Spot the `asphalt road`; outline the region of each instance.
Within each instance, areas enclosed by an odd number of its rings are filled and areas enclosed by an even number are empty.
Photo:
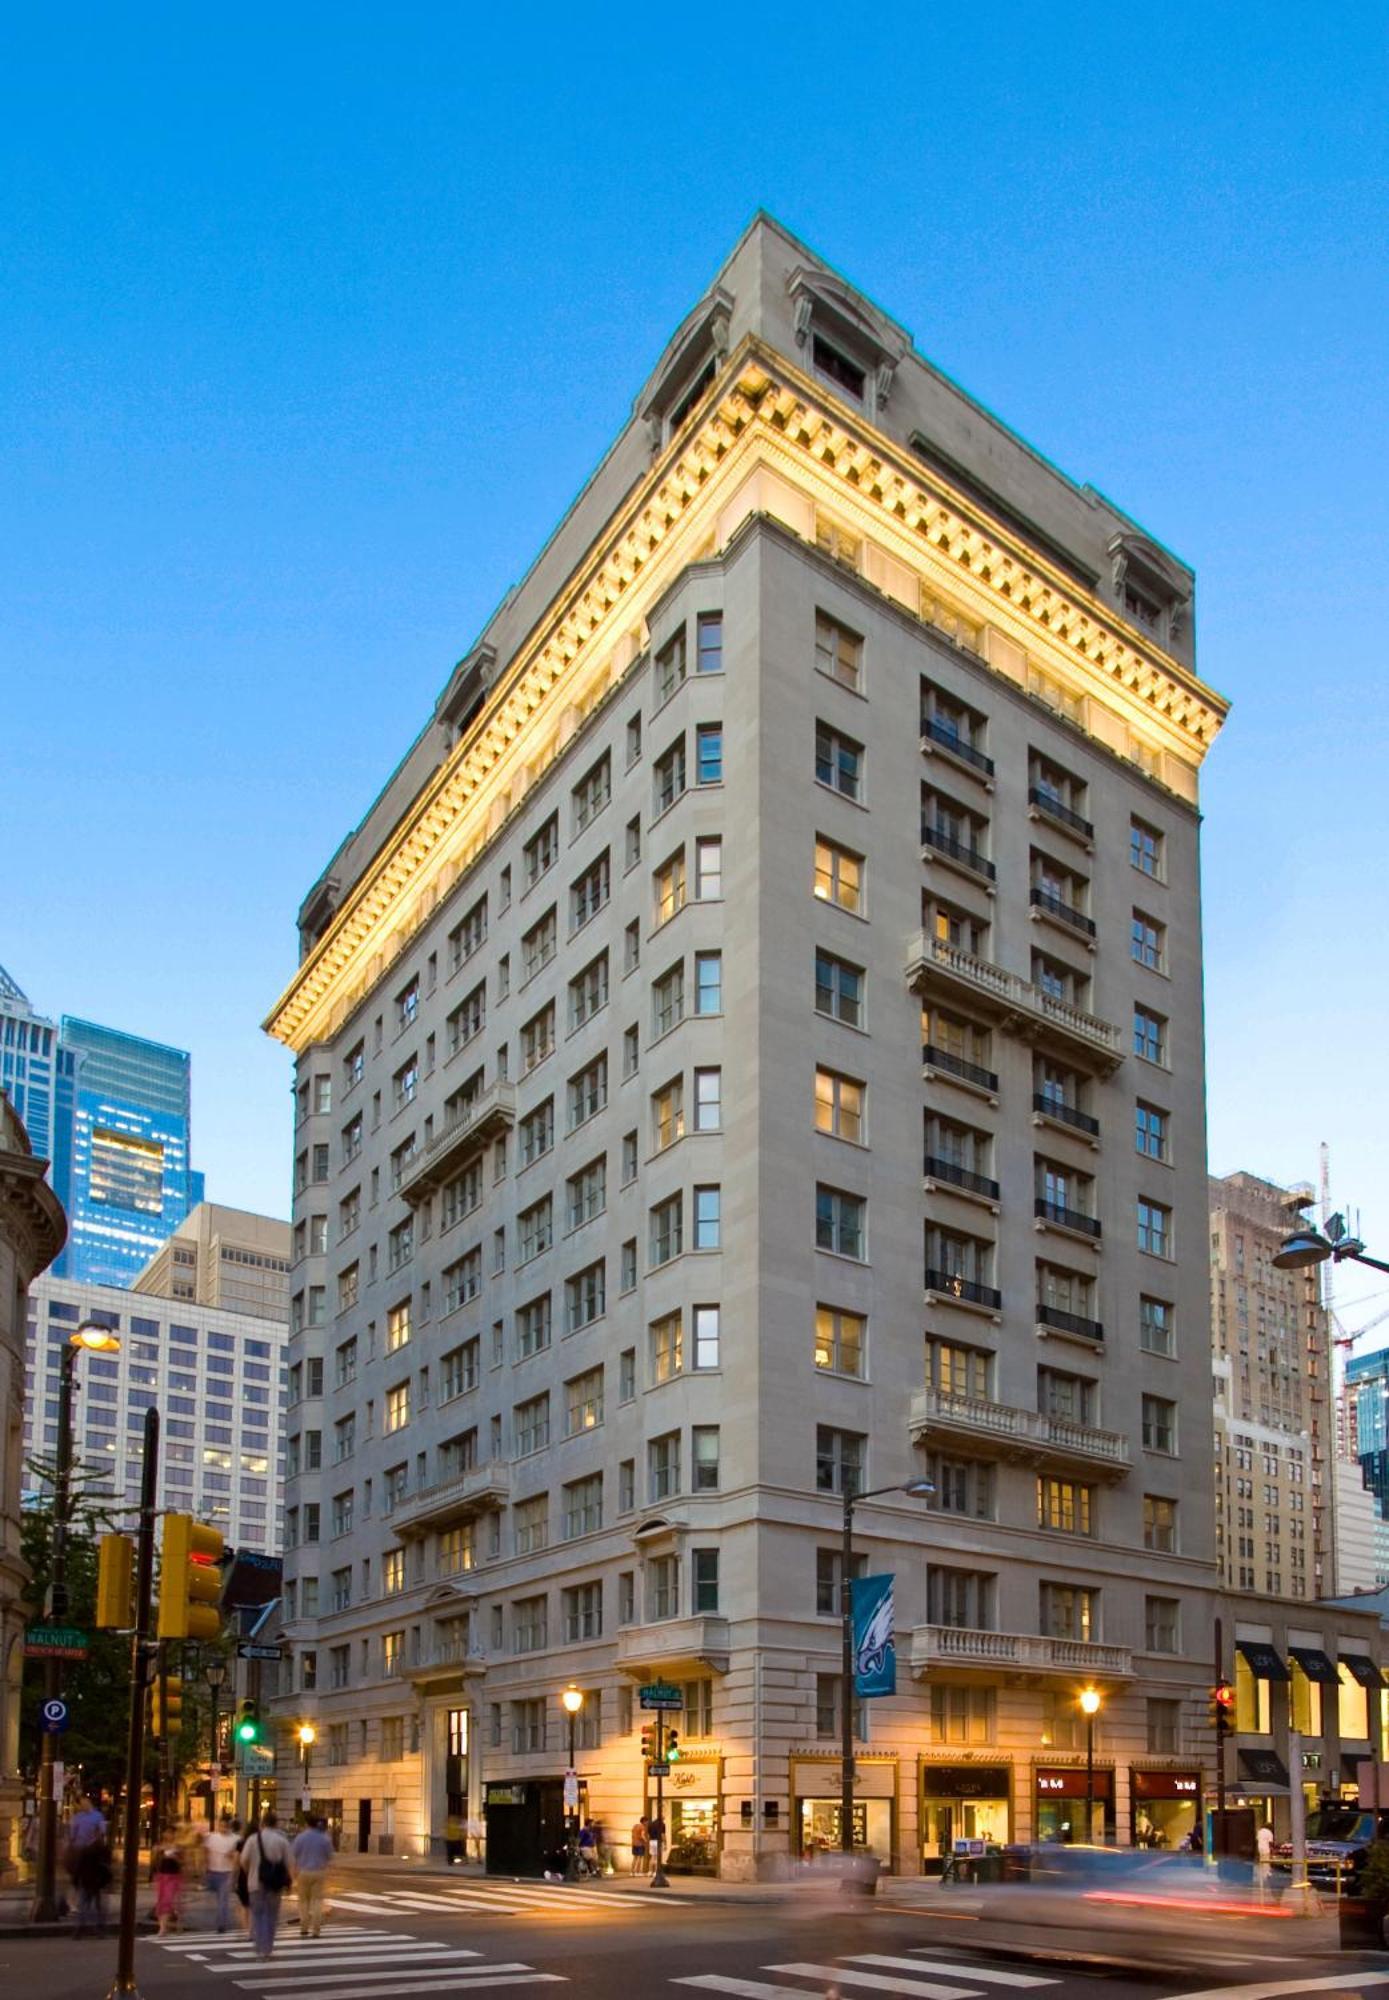
[[[550,1988],[579,2000],[682,2000],[721,1993],[737,2000],[870,2000],[1091,2000],[1133,1993],[1149,2000],[1267,2000],[1305,1993],[1389,2000],[1389,1961],[1352,1956],[1292,1959],[1245,1951],[1238,1936],[1201,1966],[1178,1973],[1155,1966],[1150,1942],[1106,1935],[1095,1957],[1076,1959],[1087,1941],[1003,1942],[989,1926],[931,1912],[797,1895],[774,1903],[721,1903],[673,1890],[669,1898],[591,1886],[570,1889],[415,1875],[361,1877],[343,1871],[321,1939],[301,1940],[290,1897],[272,1959],[256,1960],[239,1930],[224,1937],[192,1928],[163,1940],[142,1935],[137,1946],[137,1981],[146,2000],[424,2000]],[[115,1941],[81,1942],[51,1936],[0,1940],[0,1994],[7,2000],[103,2000],[115,1971]],[[206,1903],[195,1897],[189,1919],[206,1921]]]

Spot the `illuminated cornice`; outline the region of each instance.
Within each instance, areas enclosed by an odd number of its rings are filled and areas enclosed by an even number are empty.
[[[568,589],[552,602],[489,692],[486,709],[402,816],[284,992],[264,1026],[297,1051],[332,1034],[434,909],[645,644],[645,614],[696,556],[717,552],[748,513],[767,509],[766,496],[750,497],[742,513],[730,504],[758,467],[856,531],[906,571],[1118,713],[1153,744],[1197,767],[1227,712],[1224,701],[1120,615],[1087,594],[933,474],[926,477],[907,451],[781,354],[749,336],[691,415],[690,427],[657,458],[636,492],[575,567]]]

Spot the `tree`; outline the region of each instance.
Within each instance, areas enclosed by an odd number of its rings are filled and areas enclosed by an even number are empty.
[[[73,1771],[80,1767],[85,1786],[114,1792],[124,1781],[129,1694],[129,1639],[94,1629],[97,1569],[97,1537],[92,1510],[84,1509],[69,1523],[66,1564],[68,1599],[67,1622],[89,1634],[88,1658],[66,1663],[64,1694],[72,1720],[59,1749],[64,1763]],[[41,1618],[52,1574],[53,1516],[50,1505],[25,1511],[21,1527],[22,1554],[32,1574],[26,1597],[30,1623]],[[44,1660],[34,1658],[25,1660],[21,1716],[21,1763],[29,1774],[36,1773],[40,1752],[40,1711],[44,1693]]]

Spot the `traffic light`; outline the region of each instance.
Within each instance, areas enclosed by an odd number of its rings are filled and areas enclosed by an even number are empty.
[[[257,1745],[262,1739],[262,1724],[260,1718],[258,1702],[250,1697],[241,1701],[235,1728],[235,1739],[238,1745]]]
[[[155,1679],[152,1685],[151,1708],[151,1733],[156,1740],[166,1740],[178,1734],[182,1724],[182,1681],[175,1676],[167,1675]]]
[[[641,1730],[641,1755],[644,1765],[654,1761],[656,1756],[656,1724],[649,1722],[643,1722]]]
[[[675,1728],[667,1728],[665,1743],[665,1755],[666,1761],[673,1763],[680,1760],[679,1736]]]
[[[221,1574],[218,1564],[224,1545],[221,1532],[182,1513],[168,1513],[164,1521],[157,1632],[159,1638],[211,1640],[220,1636],[222,1621],[218,1605],[221,1589]]]
[[[1211,1690],[1213,1723],[1218,1737],[1222,1737],[1232,1729],[1234,1721],[1235,1690],[1228,1682],[1222,1681]]]
[[[130,1629],[134,1625],[133,1586],[134,1545],[130,1538],[118,1532],[101,1535],[99,1542],[96,1615],[94,1622],[97,1628],[108,1630]]]

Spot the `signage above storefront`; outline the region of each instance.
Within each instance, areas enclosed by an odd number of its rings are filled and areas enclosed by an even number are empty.
[[[1109,1800],[1113,1795],[1113,1770],[1106,1768],[1096,1768],[1091,1774],[1083,1767],[1040,1768],[1035,1772],[1036,1788],[1039,1797],[1059,1797],[1083,1799],[1092,1795],[1096,1801]]]
[[[1143,1800],[1166,1799],[1199,1798],[1201,1791],[1201,1778],[1199,1773],[1189,1773],[1132,1769],[1130,1775],[1132,1797]]]

